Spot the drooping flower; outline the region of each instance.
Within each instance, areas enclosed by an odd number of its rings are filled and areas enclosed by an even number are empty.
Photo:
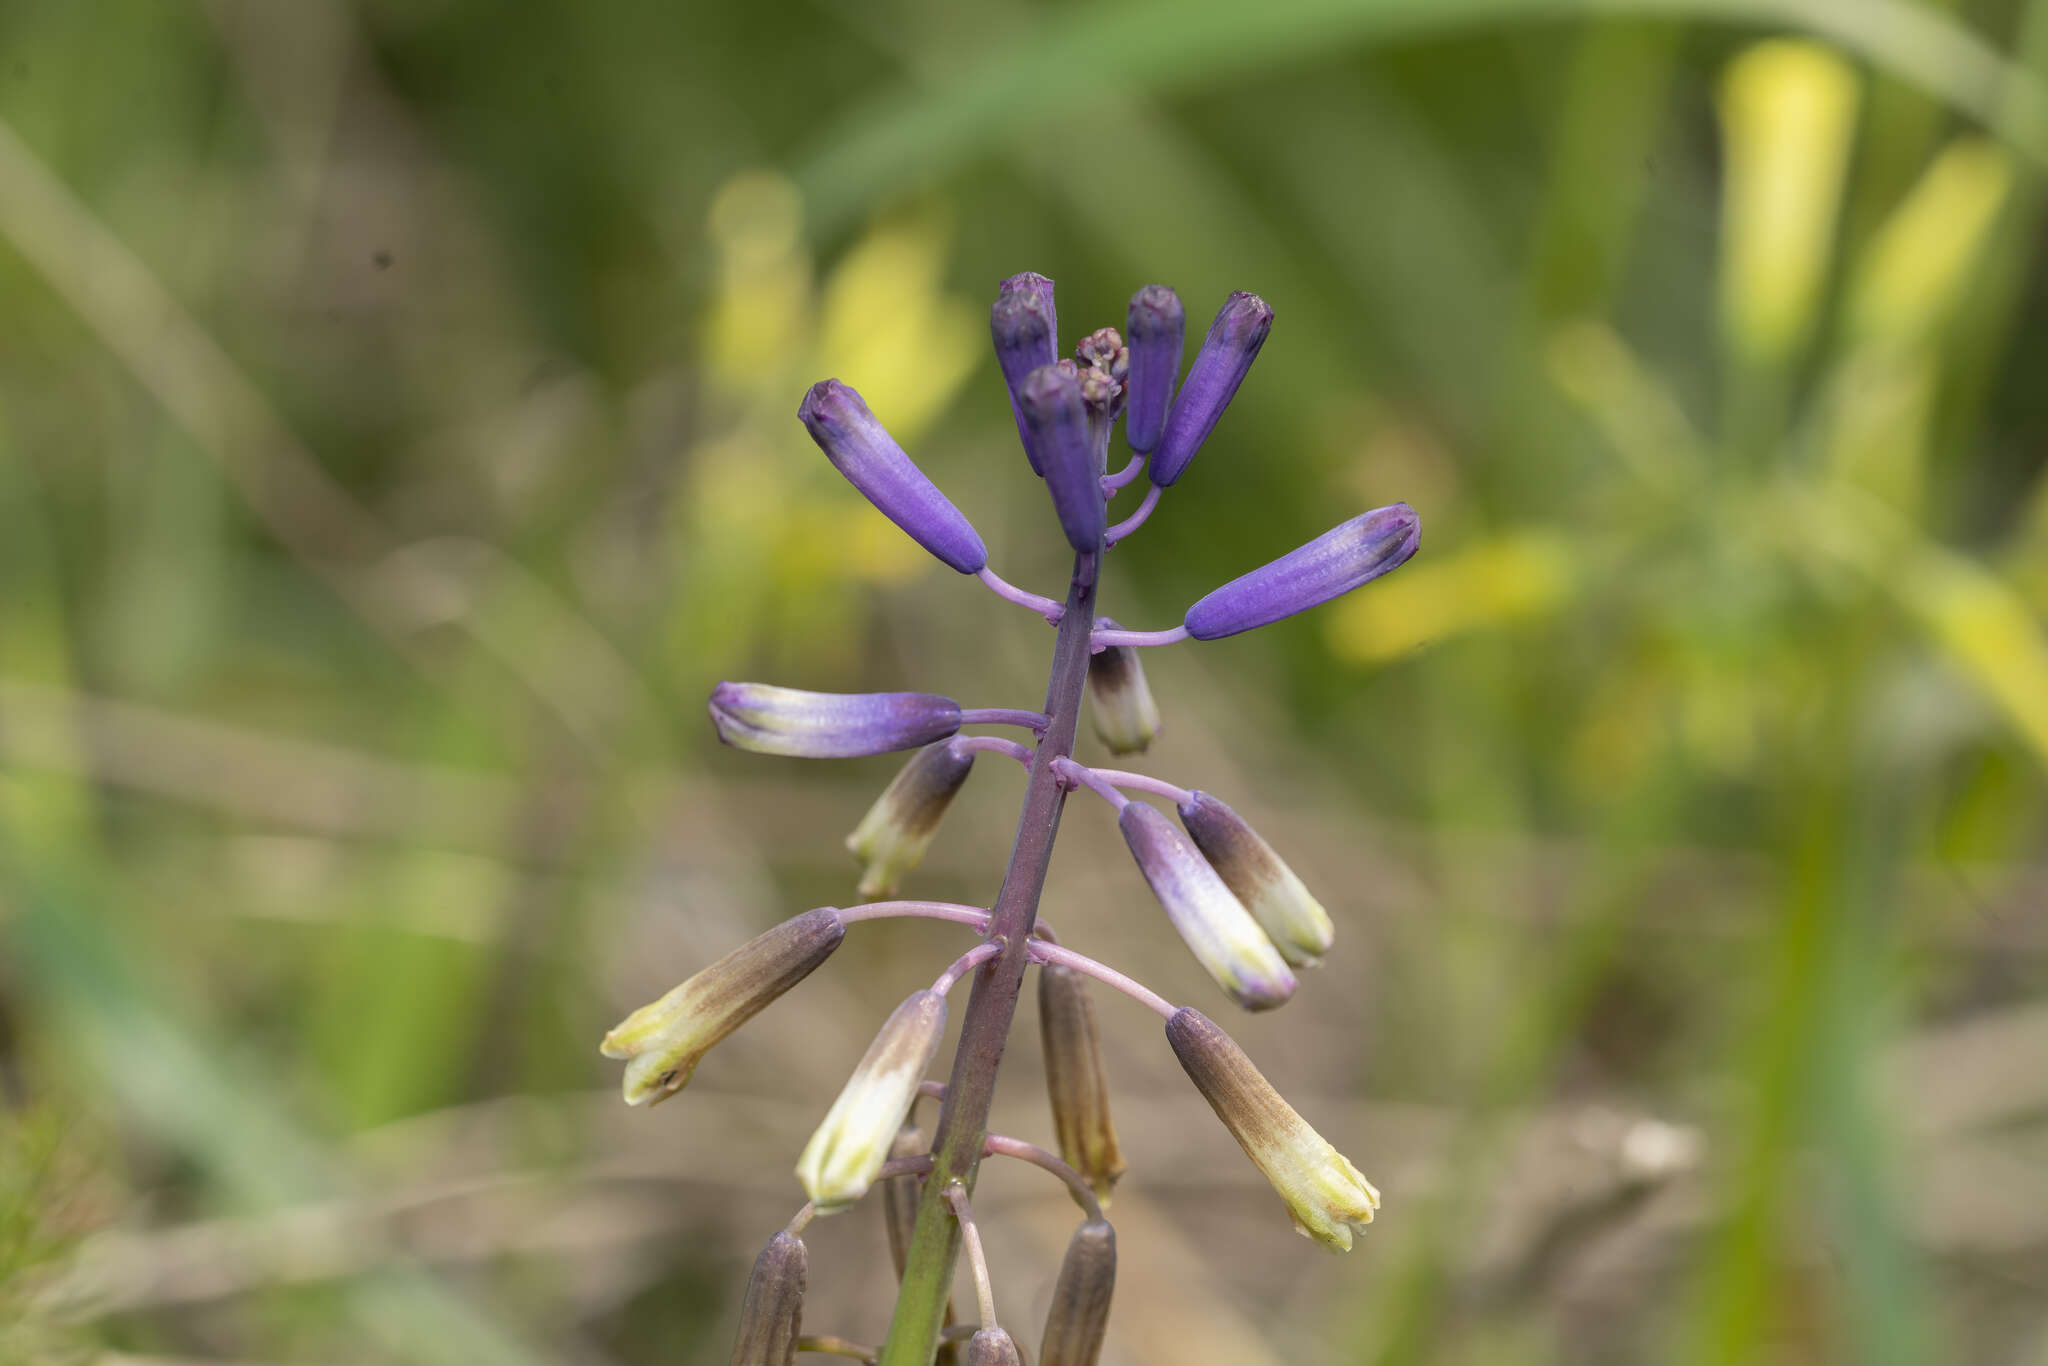
[[[1040,968],[1038,991],[1042,1047],[1048,1092],[1060,1156],[1091,1185],[1099,1202],[1107,1204],[1115,1182],[1127,1170],[1110,1111],[1109,1087],[1087,985],[1081,975],[1068,967],[1048,963]]]
[[[788,1366],[795,1361],[801,1332],[802,1303],[807,1289],[808,1253],[803,1241],[786,1230],[777,1233],[757,1258],[742,1302],[739,1329],[731,1358],[732,1366]]]
[[[1005,381],[1019,435],[1034,473],[1042,473],[1025,425],[1019,397],[1024,381],[1034,369],[1055,363],[1058,358],[1057,322],[1052,281],[1044,276],[1026,272],[1004,280],[991,311],[991,334],[999,365]]]
[[[952,736],[961,726],[961,709],[955,701],[935,694],[904,692],[849,694],[815,692],[750,682],[722,682],[712,691],[708,711],[723,743],[756,753],[809,758],[861,757],[917,747]]]
[[[1183,473],[1231,401],[1261,349],[1274,321],[1273,310],[1259,297],[1242,291],[1231,295],[1214,319],[1201,349],[1167,415],[1163,431],[1147,472],[1152,483],[1164,487],[1172,485]]]
[[[894,894],[903,875],[918,866],[934,838],[943,815],[966,780],[975,760],[972,752],[961,753],[948,741],[937,741],[918,751],[885,789],[846,840],[846,848],[864,865],[858,893],[869,900]]]
[[[911,460],[867,407],[858,392],[834,378],[813,385],[800,406],[798,416],[828,459],[864,497],[915,541],[947,565],[964,574],[976,574],[988,563],[986,547],[970,522]]]
[[[942,994],[927,990],[912,994],[886,1021],[800,1157],[795,1173],[820,1213],[829,1213],[855,1202],[866,1193],[889,1154],[894,1139],[939,1046],[945,1027],[946,1003]]]
[[[1315,966],[1334,941],[1334,926],[1328,913],[1274,850],[1237,812],[1212,796],[1197,789],[1177,809],[1183,825],[1205,857],[1249,911],[1287,962],[1294,967]]]
[[[604,1056],[626,1060],[622,1092],[628,1105],[656,1103],[684,1088],[699,1061],[709,1050],[815,970],[839,946],[846,928],[833,908],[819,908],[781,923],[737,948],[652,1003],[637,1009],[606,1035],[600,1047]]]
[[[1097,550],[1106,524],[1106,506],[1100,487],[1101,461],[1090,427],[1090,416],[1081,381],[1063,365],[1042,366],[1028,375],[1018,396],[1026,433],[1026,442],[1051,495],[1059,521],[1071,546],[1080,552]]]
[[[1185,1071],[1249,1157],[1283,1198],[1297,1231],[1337,1251],[1350,1251],[1356,1231],[1371,1223],[1380,1203],[1379,1192],[1284,1100],[1226,1033],[1195,1009],[1183,1007],[1166,1024],[1166,1034]]]
[[[1160,731],[1160,715],[1149,688],[1137,647],[1111,645],[1090,656],[1087,680],[1091,699],[1091,720],[1096,734],[1115,754],[1143,753]],[[1103,629],[1119,630],[1116,620],[1101,616],[1096,624]]]
[[[1271,1009],[1285,1002],[1296,988],[1296,978],[1250,913],[1191,843],[1161,812],[1141,802],[1130,802],[1119,816],[1119,826],[1140,868],[1178,933],[1211,976],[1239,1005],[1249,1010]]]
[[[1331,600],[1401,566],[1419,547],[1419,521],[1413,507],[1399,503],[1350,519],[1299,548],[1212,591],[1188,609],[1183,620],[1190,635],[1199,640],[1213,640],[1263,626]]]
[[[1181,300],[1171,288],[1157,284],[1143,287],[1130,299],[1125,332],[1129,354],[1124,436],[1133,451],[1150,454],[1160,442],[1178,376],[1184,347],[1185,315]]]
[[[1117,1265],[1115,1232],[1109,1223],[1098,1219],[1082,1223],[1071,1238],[1056,1279],[1039,1350],[1040,1366],[1095,1366],[1104,1340],[1114,1289]]]

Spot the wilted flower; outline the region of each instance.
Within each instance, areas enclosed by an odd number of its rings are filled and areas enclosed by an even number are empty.
[[[627,1060],[623,1083],[624,1098],[629,1105],[657,1102],[682,1089],[704,1054],[813,971],[839,946],[846,928],[833,908],[819,908],[785,921],[729,953],[654,1002],[635,1011],[605,1036],[600,1051],[607,1057]]]
[[[1172,289],[1157,284],[1143,287],[1130,299],[1125,330],[1129,353],[1125,421],[1125,438],[1133,451],[1149,453],[1159,445],[1178,375],[1184,343],[1185,317],[1182,301]]]
[[[1178,808],[1180,820],[1207,860],[1246,907],[1287,962],[1294,967],[1314,966],[1334,941],[1334,926],[1328,913],[1270,846],[1231,808],[1207,793],[1194,790]]]
[[[1419,520],[1410,505],[1399,503],[1348,520],[1307,544],[1214,590],[1188,609],[1183,620],[1190,635],[1203,641],[1221,638],[1263,626],[1331,600],[1399,567],[1414,554],[1419,544]]]
[[[885,1023],[801,1155],[795,1173],[821,1214],[843,1208],[865,1194],[890,1152],[891,1145],[939,1046],[946,1022],[945,996],[926,989],[910,996]]]
[[[807,1250],[805,1244],[790,1232],[777,1232],[757,1259],[748,1283],[740,1315],[740,1324],[731,1359],[732,1366],[787,1366],[795,1361],[801,1332],[802,1306],[807,1287]]]
[[[1209,974],[1238,1004],[1249,1010],[1270,1009],[1285,1002],[1297,986],[1295,977],[1248,911],[1192,844],[1158,810],[1138,801],[1123,808],[1118,824],[1140,868],[1173,925]]]
[[[1375,1188],[1282,1098],[1228,1035],[1197,1010],[1183,1007],[1166,1024],[1167,1037],[1186,1072],[1243,1149],[1284,1200],[1297,1230],[1336,1251],[1350,1251],[1355,1232],[1371,1222],[1381,1201]]]
[[[1254,294],[1234,292],[1216,316],[1183,385],[1166,418],[1164,429],[1148,470],[1151,482],[1164,488],[1174,483],[1183,473],[1238,390],[1269,333],[1274,317],[1272,308]]]
[[[968,776],[974,761],[973,752],[961,753],[948,741],[939,741],[919,750],[884,790],[845,842],[847,848],[864,866],[858,890],[862,898],[873,899],[894,894],[903,875],[917,866],[930,846],[943,815]]]
[[[962,723],[959,703],[940,695],[910,692],[848,694],[815,692],[749,682],[721,682],[710,695],[709,712],[722,742],[755,753],[811,758],[858,757],[917,747],[955,734]]]
[[[813,385],[800,406],[798,416],[830,461],[872,504],[912,538],[946,564],[962,573],[975,574],[987,564],[987,553],[982,540],[967,519],[920,470],[871,413],[857,391],[833,378]]]
[[[1009,395],[1020,438],[1034,473],[1043,473],[1025,425],[1019,395],[1026,377],[1037,368],[1055,363],[1058,358],[1057,323],[1051,279],[1033,273],[1025,273],[1005,279],[991,311],[992,340]]]
[[[1045,1072],[1060,1155],[1093,1189],[1099,1202],[1107,1204],[1113,1185],[1126,1169],[1110,1112],[1109,1088],[1087,986],[1081,975],[1062,965],[1046,964],[1040,968],[1038,993]]]
[[[1103,1220],[1092,1220],[1082,1223],[1071,1238],[1054,1286],[1039,1351],[1041,1366],[1095,1366],[1104,1340],[1116,1279],[1116,1242],[1113,1227]]]
[[[1092,723],[1097,736],[1116,754],[1143,752],[1159,732],[1160,718],[1141,663],[1137,647],[1113,645],[1090,655],[1088,676]],[[1097,620],[1098,627],[1111,630],[1120,629],[1116,620],[1103,616]]]
[[[1080,380],[1061,365],[1045,365],[1029,374],[1017,395],[1026,431],[1026,443],[1053,499],[1056,514],[1072,548],[1093,552],[1099,546],[1106,522],[1106,505],[1100,488],[1101,462]]]

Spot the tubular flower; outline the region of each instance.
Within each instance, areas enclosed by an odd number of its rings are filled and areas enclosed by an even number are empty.
[[[1164,488],[1174,483],[1184,472],[1234,396],[1267,338],[1274,318],[1273,310],[1258,296],[1240,291],[1231,295],[1213,321],[1201,349],[1169,411],[1149,471],[1151,482]]]
[[[1088,682],[1092,702],[1091,717],[1096,734],[1112,752],[1120,755],[1145,751],[1158,734],[1161,720],[1136,648],[1129,646],[1110,646],[1090,656]],[[1115,619],[1098,617],[1098,626],[1112,630],[1120,629]]]
[[[1285,1002],[1297,986],[1296,978],[1241,902],[1183,834],[1156,809],[1134,801],[1123,808],[1118,824],[1135,859],[1174,927],[1213,979],[1241,1006],[1249,1010],[1271,1009]]]
[[[1403,502],[1355,517],[1303,546],[1214,590],[1188,609],[1183,620],[1189,634],[1199,640],[1218,639],[1263,626],[1334,599],[1403,565],[1419,547],[1419,522],[1414,510]]]
[[[1150,453],[1159,445],[1178,375],[1184,345],[1185,311],[1177,293],[1164,285],[1148,285],[1139,290],[1129,302],[1125,330],[1129,353],[1125,424],[1125,437],[1133,452]]]
[[[1040,968],[1038,991],[1041,1033],[1047,1084],[1060,1156],[1087,1181],[1100,1203],[1107,1204],[1115,1182],[1126,1169],[1110,1111],[1108,1083],[1087,986],[1081,975],[1064,966],[1048,964]]]
[[[795,1173],[821,1214],[848,1206],[865,1194],[888,1155],[895,1137],[939,1046],[946,1021],[945,997],[927,989],[911,995],[885,1023],[801,1155]]]
[[[1233,809],[1205,792],[1195,791],[1177,809],[1183,825],[1205,857],[1249,911],[1287,962],[1294,967],[1314,966],[1333,944],[1335,928],[1328,913],[1267,843]]]
[[[814,384],[800,406],[798,416],[828,459],[865,498],[921,546],[960,573],[975,574],[987,564],[987,550],[973,526],[906,454],[874,416],[857,391],[833,378]]]
[[[1030,373],[1018,395],[1029,449],[1051,495],[1057,516],[1070,544],[1076,550],[1091,552],[1098,549],[1106,523],[1106,506],[1100,490],[1101,465],[1090,426],[1090,415],[1081,380],[1061,365],[1047,365]]]
[[[722,742],[755,753],[808,758],[861,757],[917,747],[954,735],[962,724],[959,703],[935,694],[908,692],[849,694],[815,692],[749,682],[722,682],[712,692],[708,710]]]
[[[1186,1072],[1248,1156],[1284,1200],[1297,1231],[1336,1251],[1350,1251],[1356,1231],[1371,1223],[1380,1203],[1379,1192],[1283,1099],[1226,1033],[1195,1009],[1183,1007],[1166,1025],[1167,1037]]]
[[[1051,279],[1032,273],[1025,273],[1005,279],[991,311],[991,333],[998,362],[1006,384],[1019,435],[1034,473],[1042,473],[1025,425],[1019,395],[1026,377],[1037,368],[1055,363],[1058,358],[1057,323]]]
[[[1116,1242],[1113,1227],[1100,1219],[1082,1223],[1071,1238],[1053,1289],[1040,1349],[1040,1366],[1095,1366],[1104,1340],[1116,1277]]]
[[[844,843],[863,867],[858,893],[870,900],[894,894],[904,874],[918,866],[933,840],[942,817],[969,774],[975,755],[959,752],[947,741],[936,742],[918,751],[881,794]]]
[[[730,1360],[733,1366],[790,1366],[796,1359],[800,1335],[803,1301],[807,1287],[808,1255],[803,1241],[784,1230],[775,1235],[757,1259],[748,1283],[740,1315],[740,1325]]]
[[[705,968],[656,1001],[633,1012],[605,1036],[600,1048],[605,1057],[626,1060],[622,1091],[629,1106],[656,1103],[683,1089],[704,1054],[816,969],[839,945],[846,930],[835,909],[826,907],[797,916],[761,934]]]

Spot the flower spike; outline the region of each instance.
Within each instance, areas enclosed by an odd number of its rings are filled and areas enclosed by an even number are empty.
[[[964,574],[975,574],[988,562],[986,547],[970,522],[910,459],[866,406],[858,392],[834,378],[815,383],[800,406],[798,416],[829,460],[865,498],[914,540],[947,565]]]
[[[1199,640],[1218,639],[1260,627],[1325,603],[1397,568],[1413,556],[1419,545],[1419,521],[1413,507],[1399,503],[1355,517],[1303,546],[1213,591],[1188,609],[1183,620],[1188,634]]]
[[[1380,1203],[1379,1192],[1284,1100],[1226,1033],[1195,1009],[1183,1008],[1166,1024],[1167,1037],[1186,1072],[1248,1156],[1280,1194],[1298,1231],[1336,1251],[1350,1251],[1355,1232],[1372,1222]]]
[[[1234,396],[1270,332],[1274,310],[1255,294],[1233,292],[1217,315],[1169,413],[1149,470],[1151,481],[1162,487],[1172,485],[1184,472]]]
[[[807,758],[861,757],[922,746],[955,734],[962,723],[961,708],[951,699],[933,694],[907,692],[852,694],[822,693],[747,682],[721,682],[712,693],[708,710],[722,742],[755,753]]]
[[[1051,495],[1058,518],[1071,546],[1081,552],[1097,550],[1106,524],[1106,509],[1100,490],[1101,466],[1096,445],[1091,435],[1090,416],[1081,381],[1061,365],[1047,365],[1031,372],[1018,394],[1026,432],[1026,443]]]
[[[1058,360],[1057,322],[1051,279],[1029,272],[1005,279],[991,311],[991,332],[997,359],[1007,387],[1018,432],[1034,473],[1042,474],[1038,456],[1029,438],[1019,400],[1022,385],[1032,371]]]
[[[1184,349],[1185,311],[1177,293],[1164,285],[1148,285],[1139,290],[1130,301],[1126,323],[1129,358],[1124,434],[1133,452],[1150,453],[1157,447],[1162,436]]]
[[[1257,1011],[1283,1005],[1296,988],[1296,978],[1248,911],[1191,843],[1155,807],[1132,801],[1119,814],[1119,827],[1155,895],[1184,941],[1216,982],[1244,1009]]]
[[[947,1014],[944,995],[927,990],[911,994],[886,1021],[801,1155],[795,1172],[820,1214],[831,1213],[860,1199],[876,1178],[942,1039]]]
[[[917,867],[935,836],[939,822],[973,767],[974,754],[949,740],[932,743],[917,752],[881,794],[845,842],[847,849],[864,866],[858,892],[866,901],[893,895],[905,873]]]
[[[656,1103],[683,1089],[705,1053],[815,970],[841,943],[846,929],[834,908],[815,909],[772,928],[702,970],[658,1000],[635,1011],[605,1036],[600,1051],[607,1057],[626,1060],[623,1095],[629,1106]]]
[[[1177,807],[1182,824],[1206,858],[1250,912],[1283,957],[1293,968],[1315,966],[1333,943],[1335,930],[1329,914],[1267,843],[1234,810],[1206,792],[1192,791]]]

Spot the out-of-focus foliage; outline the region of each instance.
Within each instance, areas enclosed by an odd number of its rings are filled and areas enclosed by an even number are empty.
[[[1005,578],[1047,590],[1067,559],[990,364],[982,312],[1005,274],[1052,274],[1069,343],[1156,279],[1181,290],[1196,331],[1231,288],[1257,290],[1279,314],[1271,342],[1198,465],[1108,566],[1106,609],[1137,630],[1359,509],[1407,499],[1425,525],[1415,562],[1322,613],[1252,636],[1147,655],[1165,727],[1143,767],[1221,793],[1278,846],[1335,915],[1338,944],[1286,1010],[1231,1026],[1292,1102],[1375,1179],[1386,1204],[1349,1259],[1301,1245],[1139,1012],[1100,1007],[1129,1174],[1119,1186],[1114,1363],[2048,1361],[2048,635],[2048,296],[2042,292],[2048,5],[2035,0],[1390,0],[1377,4],[498,6],[475,0],[10,0],[0,15],[0,1360],[31,1362],[723,1362],[746,1265],[801,1198],[788,1170],[875,1024],[956,950],[942,926],[857,926],[834,962],[708,1058],[681,1099],[629,1114],[594,1046],[607,1026],[770,922],[855,895],[840,844],[893,764],[787,765],[718,751],[700,709],[721,676],[827,689],[930,688],[985,706],[1036,706],[1050,635],[911,546],[834,475],[793,417],[812,380],[844,378],[978,526]],[[1223,1007],[1153,913],[1102,811],[1076,801],[1047,895],[1060,934],[1214,1014]],[[1014,775],[981,763],[907,893],[987,903],[1013,826]],[[1056,1191],[993,1171],[978,1198],[1006,1304],[1037,1314],[1070,1228]],[[813,1226],[811,1326],[871,1340],[887,1321],[880,1224],[861,1210]],[[997,1127],[1044,1138],[1028,1023],[1008,1061]]]

